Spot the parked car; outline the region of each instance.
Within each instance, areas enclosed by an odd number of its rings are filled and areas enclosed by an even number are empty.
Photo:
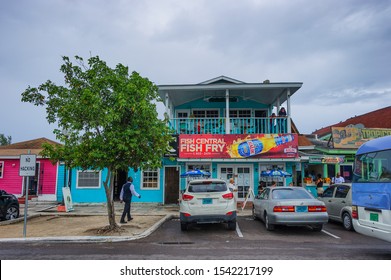
[[[3,190],[0,190],[0,219],[3,220],[8,220],[15,219],[19,217],[19,203],[17,197],[12,194],[10,194]]]
[[[201,224],[206,223],[227,223],[229,230],[236,230],[236,224],[237,210],[236,203],[233,192],[228,187],[224,180],[216,179],[197,179],[189,182],[185,190],[182,195],[180,202],[180,220],[181,230],[183,231],[187,230],[189,225],[195,223]]]
[[[324,192],[318,199],[324,202],[326,206],[329,217],[329,219],[335,221],[342,222],[343,226],[346,230],[353,230],[352,217],[352,201],[351,184],[347,183],[341,183],[332,185],[326,188]]]
[[[317,199],[304,188],[298,187],[267,187],[257,196],[255,198],[253,202],[253,218],[262,220],[265,224],[266,230],[273,231],[276,225],[297,226],[311,226],[314,231],[321,231],[324,224],[328,222],[328,216],[325,204]]]

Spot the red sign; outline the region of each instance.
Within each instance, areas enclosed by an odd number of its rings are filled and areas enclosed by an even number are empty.
[[[233,134],[229,135],[211,134],[192,135],[184,134],[179,135],[179,158],[298,158],[298,138],[297,134],[261,134],[243,135]]]

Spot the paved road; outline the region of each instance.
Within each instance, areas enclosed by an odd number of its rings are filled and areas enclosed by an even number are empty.
[[[229,231],[223,224],[193,226],[188,232],[181,232],[178,220],[172,220],[163,224],[161,228],[146,238],[134,241],[113,243],[94,243],[90,244],[76,243],[63,244],[50,242],[40,243],[29,242],[21,243],[3,243],[0,249],[0,260],[15,259],[31,260],[40,259],[62,259],[71,260],[75,259],[104,260],[109,259],[113,260],[140,259],[199,259],[203,260],[212,259],[227,259],[238,260],[242,259],[287,260],[335,259],[342,260],[391,260],[391,244],[383,241],[364,236],[354,232],[346,232],[340,224],[331,223],[327,224],[322,232],[314,232],[308,228],[294,228],[280,227],[272,232],[266,231],[263,223],[259,221],[254,221],[249,217],[243,216],[238,218],[238,231]]]

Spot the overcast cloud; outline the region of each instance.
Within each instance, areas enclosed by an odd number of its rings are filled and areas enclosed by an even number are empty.
[[[268,78],[271,82],[303,82],[303,87],[293,95],[291,115],[301,133],[310,133],[318,128],[391,105],[391,1],[385,0],[370,1],[350,0],[292,0],[192,1],[173,0],[169,1],[129,1],[22,0],[4,1],[0,2],[0,98],[0,132],[12,138],[12,143],[43,137],[56,140],[52,132],[54,126],[47,125],[45,109],[21,102],[21,94],[29,85],[37,86],[49,79],[59,84],[64,83],[59,70],[63,56],[73,57],[77,55],[86,58],[97,55],[111,66],[121,63],[157,84],[172,84],[197,83],[223,75],[246,82],[261,82]]]

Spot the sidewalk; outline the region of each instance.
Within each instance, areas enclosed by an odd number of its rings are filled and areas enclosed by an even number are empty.
[[[60,242],[114,242],[134,240],[146,237],[152,233],[157,229],[165,222],[174,218],[179,218],[179,205],[163,205],[155,203],[132,203],[132,207],[131,212],[134,219],[126,224],[119,224],[124,231],[117,235],[108,236],[97,234],[91,230],[108,225],[106,204],[75,204],[72,212],[61,212],[57,211],[57,202],[48,202],[28,201],[28,207],[27,234],[25,238],[21,234],[24,224],[24,204],[20,204],[20,216],[17,220],[0,222],[0,242],[24,242],[29,241]],[[115,201],[115,211],[117,224],[122,213],[123,205]],[[247,209],[244,210],[238,209],[238,216],[247,216],[251,215],[251,210]],[[41,232],[41,236],[28,237],[34,234],[34,229]],[[76,229],[80,229],[81,232],[74,233]],[[44,232],[46,228],[49,232]]]

